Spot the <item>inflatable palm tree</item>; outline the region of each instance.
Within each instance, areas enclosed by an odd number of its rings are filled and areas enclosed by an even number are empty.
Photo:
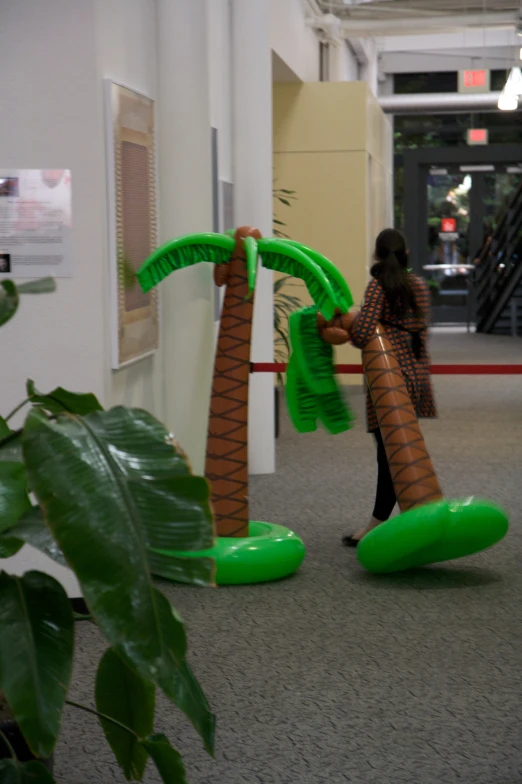
[[[248,538],[253,535],[249,517],[248,488],[248,400],[253,303],[259,256],[265,268],[297,277],[304,281],[317,308],[328,321],[338,311],[346,312],[354,301],[343,277],[332,263],[319,253],[296,242],[277,239],[263,239],[259,230],[243,227],[231,234],[196,234],[173,239],[156,250],[144,263],[138,272],[139,283],[146,293],[174,271],[202,262],[215,263],[214,279],[218,286],[226,285],[214,369],[210,409],[205,473],[212,486],[212,499],[218,537]],[[224,582],[224,568],[218,560],[218,582]],[[254,581],[252,567],[250,578],[236,581]],[[305,552],[300,544],[301,560]],[[215,552],[208,554],[216,558]],[[237,557],[237,543],[234,552]]]

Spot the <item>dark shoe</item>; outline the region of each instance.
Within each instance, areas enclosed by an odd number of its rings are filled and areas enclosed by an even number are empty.
[[[360,539],[357,539],[350,535],[349,535],[342,537],[342,544],[347,547],[350,547],[355,548],[359,545]]]

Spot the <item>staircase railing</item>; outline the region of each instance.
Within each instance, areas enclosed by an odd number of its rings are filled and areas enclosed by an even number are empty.
[[[477,307],[476,331],[490,333],[522,281],[522,181],[501,218],[489,243],[483,247],[478,260],[475,275],[475,292]]]

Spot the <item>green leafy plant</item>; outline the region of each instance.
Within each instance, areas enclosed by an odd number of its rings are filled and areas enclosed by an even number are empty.
[[[276,188],[274,182],[273,191],[273,200],[287,207],[291,207],[291,202],[297,200],[296,191],[291,190]],[[280,219],[274,211],[273,216],[273,233],[275,237],[289,239],[288,235],[283,231],[283,227],[286,227],[286,223]]]
[[[0,691],[35,760],[20,763],[0,723],[0,747],[7,749],[8,757],[0,760],[0,784],[49,784],[55,780],[43,762],[52,755],[59,734],[64,705],[72,705],[97,717],[126,779],[140,781],[150,757],[164,782],[185,783],[184,763],[165,736],[154,732],[155,697],[158,690],[185,713],[200,735],[208,752],[213,753],[215,719],[187,660],[187,643],[184,625],[165,595],[154,584],[152,573],[199,585],[213,584],[214,566],[210,558],[160,560],[153,550],[168,547],[176,551],[205,550],[214,544],[214,532],[207,480],[193,475],[184,454],[166,429],[146,411],[119,406],[105,411],[93,394],[75,394],[60,387],[43,394],[29,380],[25,400],[0,422],[0,559],[13,555],[27,542],[74,571],[90,614],[86,619],[96,624],[109,645],[97,668],[94,708],[68,699],[74,647],[74,614],[63,586],[49,575],[33,570],[19,577],[0,571]],[[7,280],[0,283],[0,324],[6,323],[16,312],[20,294],[54,290],[42,281],[18,286]],[[27,408],[23,426],[11,427],[13,418]]]

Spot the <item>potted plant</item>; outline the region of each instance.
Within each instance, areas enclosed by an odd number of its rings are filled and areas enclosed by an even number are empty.
[[[60,387],[44,395],[29,381],[25,400],[0,422],[0,559],[12,556],[27,542],[71,568],[79,581],[90,616],[77,618],[61,584],[50,575],[33,570],[19,577],[0,571],[0,784],[53,784],[50,762],[59,732],[65,703],[96,716],[127,780],[141,780],[150,757],[164,782],[186,782],[182,759],[165,736],[154,732],[155,695],[160,690],[187,715],[211,754],[214,746],[214,717],[187,660],[187,643],[184,625],[171,604],[153,582],[152,573],[199,585],[213,584],[214,564],[210,559],[162,558],[151,550],[169,545],[182,552],[213,546],[214,532],[207,480],[193,475],[186,458],[170,433],[146,411],[119,406],[105,411],[93,394],[74,394]],[[75,621],[82,619],[96,624],[109,645],[97,667],[94,707],[73,702],[67,697],[72,668]],[[7,280],[0,282],[0,326],[15,314],[21,293],[53,290],[52,281],[19,285]],[[14,414],[26,410],[23,426],[12,428]]]

